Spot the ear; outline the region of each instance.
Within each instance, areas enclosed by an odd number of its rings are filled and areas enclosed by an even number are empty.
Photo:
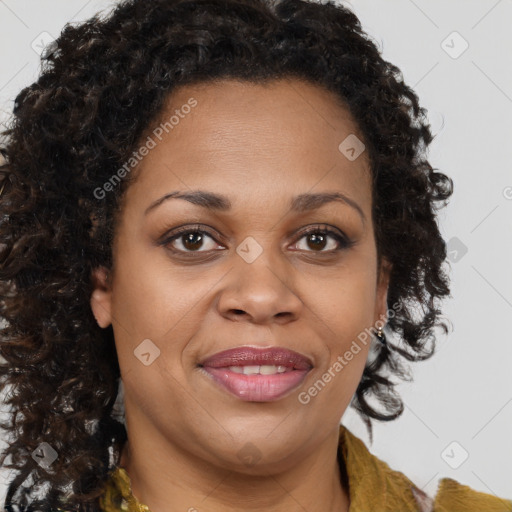
[[[378,272],[374,318],[374,326],[377,321],[386,322],[388,306],[387,305],[387,295],[392,265],[385,259],[383,259]]]
[[[112,295],[108,272],[105,267],[99,267],[94,269],[91,277],[93,285],[93,289],[90,301],[91,308],[97,322],[100,327],[105,328],[111,324],[111,297]]]

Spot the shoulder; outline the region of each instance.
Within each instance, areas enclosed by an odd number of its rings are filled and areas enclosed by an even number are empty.
[[[403,473],[392,468],[384,461],[380,459],[370,452],[363,441],[350,432],[346,427],[340,426],[339,455],[343,460],[347,470],[351,503],[351,507],[355,512],[371,510],[382,512],[396,512],[397,510],[411,512],[512,512],[512,501],[476,491],[449,478],[444,478],[440,480],[435,498],[430,497],[417,486]]]
[[[434,512],[512,512],[512,501],[500,498],[489,494],[476,491],[450,478],[445,478],[440,481],[434,503]]]

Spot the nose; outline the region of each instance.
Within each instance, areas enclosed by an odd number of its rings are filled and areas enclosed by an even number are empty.
[[[252,323],[269,325],[273,323],[284,324],[295,321],[299,318],[304,305],[293,288],[290,272],[286,272],[285,263],[277,267],[261,255],[257,260],[249,264],[239,258],[224,280],[224,286],[220,293],[217,305],[219,313],[225,318],[235,321],[247,321]]]

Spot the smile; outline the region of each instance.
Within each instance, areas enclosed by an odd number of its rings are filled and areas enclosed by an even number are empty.
[[[214,382],[224,390],[244,401],[255,401],[259,402],[274,401],[284,397],[299,386],[312,368],[311,361],[307,357],[290,350],[279,347],[265,348],[240,347],[215,354],[204,361],[200,365],[204,373]]]

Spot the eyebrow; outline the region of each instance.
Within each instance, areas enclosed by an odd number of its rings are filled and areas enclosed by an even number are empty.
[[[172,199],[183,199],[195,205],[214,211],[227,211],[231,209],[231,203],[228,197],[222,195],[200,190],[186,192],[176,191],[166,194],[152,203],[145,211],[143,215],[146,215],[166,201]],[[309,193],[301,194],[292,199],[290,207],[291,211],[301,213],[317,209],[331,202],[341,202],[351,207],[357,211],[365,223],[366,217],[361,207],[354,200],[341,193],[337,192],[335,193]]]

